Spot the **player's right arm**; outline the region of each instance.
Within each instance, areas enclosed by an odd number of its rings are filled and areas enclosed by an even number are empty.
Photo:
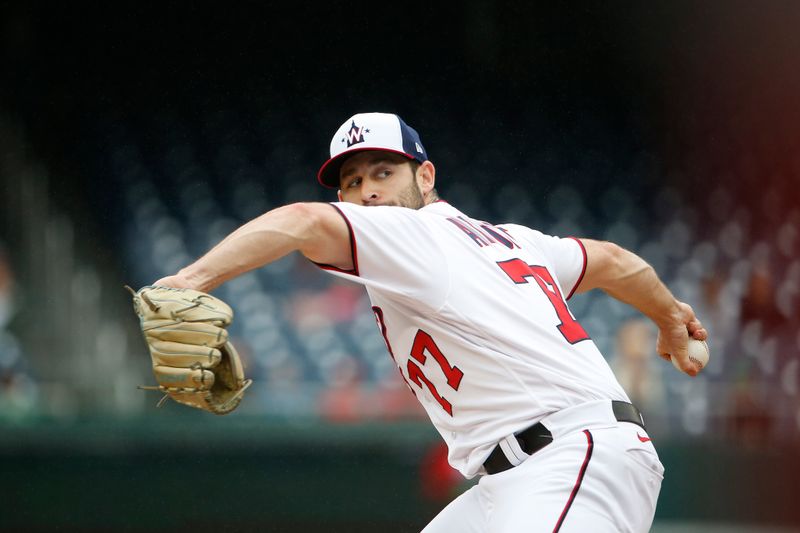
[[[691,375],[696,375],[698,371],[688,359],[687,350],[688,334],[699,340],[706,340],[707,333],[689,305],[677,300],[658,276],[652,266],[639,256],[613,243],[588,239],[580,239],[586,251],[586,270],[576,292],[585,292],[594,288],[599,288],[614,298],[632,306],[650,318],[659,327],[658,353],[669,361],[670,355],[677,358],[683,371]]]
[[[154,285],[188,288],[209,292],[223,283],[239,275],[277,260],[293,251],[298,251],[314,262],[332,265],[343,270],[353,269],[353,263],[349,230],[343,216],[329,203],[295,203],[272,210],[254,219],[235,230],[198,260],[180,270],[177,274],[160,279]]]

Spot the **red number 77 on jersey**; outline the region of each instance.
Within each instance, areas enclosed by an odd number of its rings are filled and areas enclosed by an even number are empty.
[[[415,335],[410,353],[411,358],[407,360],[406,367],[409,379],[415,383],[420,389],[426,387],[434,398],[449,415],[453,416],[452,404],[438,392],[437,388],[425,375],[420,365],[424,366],[427,360],[426,351],[431,355],[445,375],[449,388],[458,391],[464,373],[457,367],[450,364],[433,339],[428,333],[420,329]],[[394,353],[388,338],[382,309],[374,305],[373,311],[390,355],[396,360]],[[404,380],[408,382],[401,366],[400,373]],[[414,391],[409,384],[409,388]]]

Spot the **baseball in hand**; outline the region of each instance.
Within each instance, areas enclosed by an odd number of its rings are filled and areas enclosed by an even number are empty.
[[[710,355],[709,349],[706,341],[697,340],[693,338],[689,338],[688,343],[688,355],[690,360],[697,365],[698,369],[702,370],[708,363]],[[673,365],[680,371],[682,371],[676,358],[671,358]]]

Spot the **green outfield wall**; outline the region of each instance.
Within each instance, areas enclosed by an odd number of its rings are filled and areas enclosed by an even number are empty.
[[[45,422],[2,428],[0,444],[0,489],[3,498],[0,531],[365,531],[397,532],[418,531],[451,496],[430,497],[423,487],[423,470],[432,468],[426,458],[439,441],[429,426],[417,423],[334,425],[212,417],[198,412],[198,416],[164,417],[142,420],[91,419],[64,424]],[[733,443],[657,442],[667,472],[657,515],[658,521],[685,520],[790,526],[800,522],[800,473],[793,449],[746,449]],[[449,489],[453,495],[470,485],[457,481]]]

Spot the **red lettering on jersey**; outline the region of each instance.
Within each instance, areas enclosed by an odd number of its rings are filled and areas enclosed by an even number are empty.
[[[478,246],[483,247],[491,244],[500,243],[510,249],[520,248],[507,231],[502,228],[497,227],[485,222],[477,222],[461,217],[450,217],[447,220],[454,224],[473,240]]]
[[[495,238],[499,242],[503,244],[510,249],[521,248],[513,239],[508,232],[504,229],[499,227],[493,226],[487,223],[482,223],[481,226],[484,230]],[[500,235],[502,231],[504,235]]]
[[[528,284],[528,278],[533,278],[547,297],[554,309],[560,321],[557,328],[569,343],[573,344],[590,338],[588,334],[571,314],[558,286],[547,269],[543,266],[529,265],[520,259],[516,258],[508,261],[498,262],[498,266],[517,284]]]
[[[464,217],[451,217],[446,219],[454,224],[472,239],[478,246],[483,247],[488,245],[495,241],[494,239],[469,223]]]

